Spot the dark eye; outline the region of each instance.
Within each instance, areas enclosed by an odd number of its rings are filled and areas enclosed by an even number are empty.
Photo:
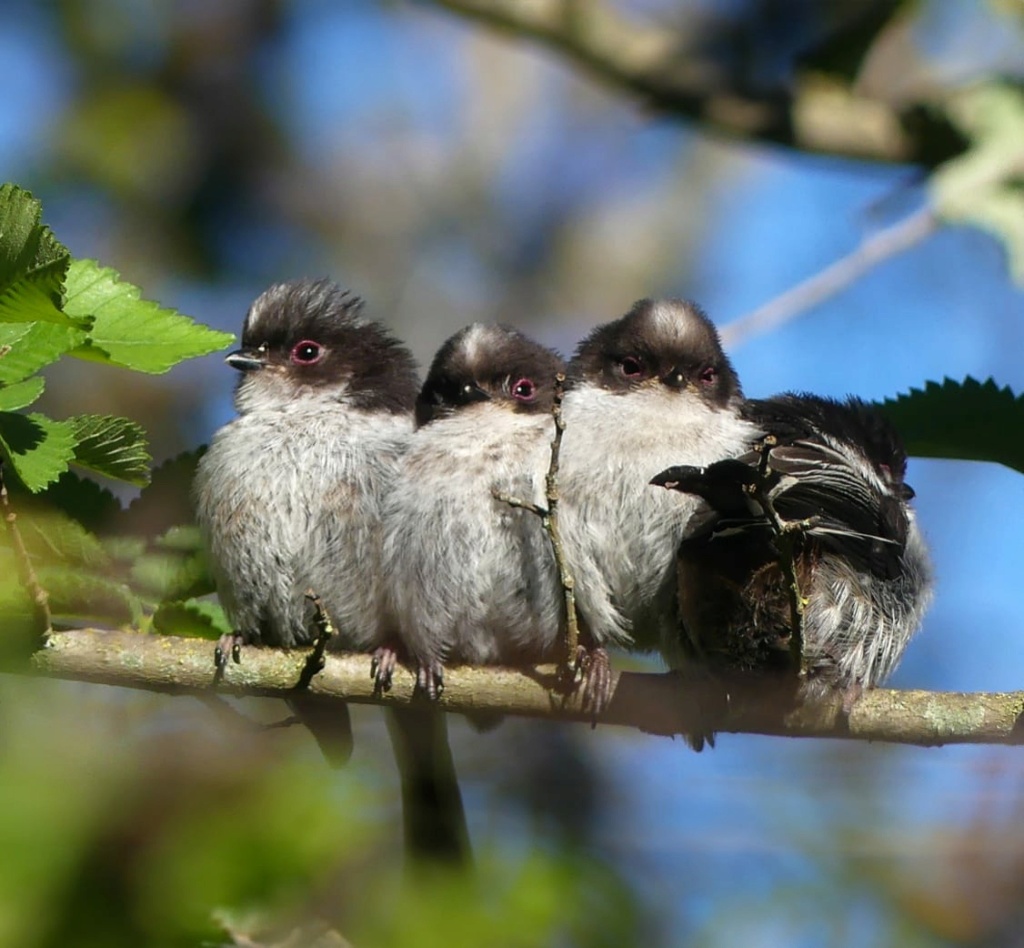
[[[526,378],[522,378],[515,383],[511,388],[511,393],[514,398],[523,402],[528,402],[533,400],[536,395],[536,387],[532,380]]]
[[[643,372],[643,367],[641,361],[637,357],[627,356],[620,361],[621,370],[624,376],[632,378],[639,377]]]
[[[699,377],[700,381],[704,384],[711,384],[715,382],[718,376],[718,370],[713,366],[708,366],[701,370]]]
[[[291,361],[298,365],[311,365],[316,363],[322,358],[324,349],[317,343],[309,340],[303,340],[296,344],[291,351]]]

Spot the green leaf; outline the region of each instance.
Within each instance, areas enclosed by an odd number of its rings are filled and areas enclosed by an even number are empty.
[[[215,640],[232,631],[232,627],[223,610],[219,604],[206,600],[191,599],[187,601],[174,601],[162,603],[154,614],[152,625],[153,631],[161,634],[200,638]]]
[[[119,528],[120,532],[135,535],[150,536],[163,533],[176,526],[194,521],[191,490],[197,464],[205,451],[205,447],[195,451],[183,453],[153,469],[150,483],[130,505],[126,511]]]
[[[981,383],[969,377],[961,383],[946,378],[942,383],[928,382],[923,390],[917,388],[881,404],[880,408],[902,434],[910,454],[923,457],[968,459],[997,462],[1024,473],[1024,440],[1019,436],[1024,430],[1024,397],[1017,396],[1007,387],[1001,388],[991,379]]]
[[[87,328],[90,320],[71,318],[60,310],[59,303],[54,301],[55,293],[59,302],[61,286],[61,275],[58,267],[51,267],[20,279],[0,291],[0,323],[22,323],[41,322],[75,328]]]
[[[137,626],[142,618],[142,608],[137,598],[126,585],[101,574],[59,566],[40,569],[37,574],[40,583],[50,596],[50,607],[55,619],[67,621],[86,622],[114,626]]]
[[[140,486],[148,483],[151,458],[147,450],[146,432],[140,425],[128,419],[110,416],[82,415],[66,420],[76,439],[74,463],[96,473]]]
[[[23,408],[34,402],[43,392],[45,385],[44,379],[38,376],[12,385],[0,385],[0,411],[15,411]]]
[[[74,457],[76,438],[67,423],[55,421],[39,414],[28,415],[0,412],[0,450],[26,487],[34,493],[40,491],[66,471],[69,463]]]
[[[111,492],[90,479],[69,470],[38,496],[39,500],[66,514],[94,534],[110,528],[122,511],[121,505]]]
[[[212,593],[214,588],[204,553],[200,552],[185,554],[174,552],[150,552],[138,557],[131,569],[130,575],[133,586],[156,601],[185,599]]]
[[[54,236],[51,230],[41,223],[41,205],[29,192],[11,184],[0,185],[0,286],[7,286],[25,274],[62,264],[66,268],[69,257],[68,251]],[[56,305],[60,299],[59,295],[53,301]]]
[[[120,281],[116,272],[89,260],[75,260],[68,271],[65,311],[72,316],[94,317],[88,343],[71,353],[77,357],[121,366],[148,373],[161,374],[181,361],[225,348],[234,338],[231,334],[215,331],[157,303],[140,299],[140,291],[133,285]]]
[[[76,326],[84,328],[88,321],[74,318],[62,312],[63,287],[70,260],[68,252],[56,239],[48,228],[40,223],[41,205],[28,192],[9,184],[0,186],[0,323],[46,322],[69,327]]]
[[[73,564],[106,570],[110,564],[110,559],[99,539],[75,520],[58,510],[41,503],[39,499],[27,497],[16,506],[17,519],[25,544],[31,558],[38,566],[64,564]]]
[[[23,380],[36,372],[41,368],[56,361],[60,356],[85,343],[88,337],[85,330],[41,322],[28,324],[16,323],[0,323],[0,352],[9,346],[10,350],[0,357],[0,382],[14,382]]]

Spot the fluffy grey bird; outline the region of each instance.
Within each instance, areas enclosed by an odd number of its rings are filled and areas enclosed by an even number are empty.
[[[791,619],[786,572],[781,568],[775,537],[763,507],[750,490],[763,475],[762,487],[782,520],[811,522],[795,535],[794,561],[804,606],[803,657],[808,677],[800,690],[814,694],[830,687],[846,688],[848,704],[865,688],[880,683],[894,670],[932,599],[932,573],[926,547],[909,501],[915,494],[905,482],[906,452],[896,432],[877,410],[854,397],[843,402],[806,395],[787,395],[746,403],[742,414],[761,431],[744,455],[704,467],[678,466],[660,473],[653,482],[704,499],[679,550],[679,598],[684,634],[665,654],[675,666],[698,662],[716,672],[796,672],[790,649]]]
[[[513,508],[493,496],[494,489],[543,506],[553,427],[550,413],[555,375],[565,369],[560,357],[509,327],[473,324],[451,337],[437,353],[416,404],[417,429],[385,509],[384,567],[403,644],[418,669],[418,687],[432,698],[442,689],[444,664],[531,664],[559,657],[565,624],[553,553],[539,518],[529,511]]]
[[[320,595],[336,627],[331,648],[364,651],[379,647],[390,629],[381,578],[381,505],[413,430],[413,408],[419,384],[411,354],[385,328],[362,317],[362,301],[327,280],[304,280],[270,286],[253,304],[244,321],[241,348],[225,361],[241,373],[235,395],[238,417],[220,429],[199,465],[195,486],[197,518],[204,534],[220,597],[236,630],[236,641],[221,643],[229,650],[239,642],[279,647],[307,646],[315,639],[312,606],[304,594],[310,587]],[[332,708],[342,729],[347,715]],[[345,752],[341,746],[331,753],[336,759]]]
[[[570,386],[563,403],[566,426],[561,456],[561,531],[576,588],[579,615],[598,663],[607,664],[606,645],[653,649],[676,637],[675,556],[687,524],[698,505],[698,498],[652,489],[650,479],[671,463],[707,464],[745,449],[757,429],[738,414],[742,398],[738,378],[720,344],[715,327],[695,304],[679,300],[640,300],[624,317],[596,329],[581,342],[570,365]],[[594,696],[599,706],[607,700],[606,693]]]

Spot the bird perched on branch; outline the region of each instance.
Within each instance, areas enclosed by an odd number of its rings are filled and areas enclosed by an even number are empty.
[[[561,529],[591,661],[607,664],[606,645],[622,645],[651,650],[676,637],[675,556],[686,526],[699,502],[695,497],[651,490],[649,481],[671,463],[707,464],[742,451],[758,429],[738,415],[742,397],[738,378],[723,350],[714,326],[696,305],[682,300],[641,300],[622,318],[593,330],[580,344],[571,363],[563,410],[566,426],[560,463]]]
[[[500,326],[473,324],[448,339],[434,358],[416,405],[417,429],[385,508],[384,568],[403,645],[417,668],[418,688],[435,699],[442,689],[444,664],[533,664],[558,658],[564,639],[565,621],[554,555],[539,516],[494,496],[501,492],[527,503],[543,507],[553,428],[551,409],[556,375],[565,369],[561,357],[515,330]]]
[[[678,551],[678,592],[683,635],[663,651],[670,664],[681,668],[697,662],[713,671],[802,673],[801,689],[817,692],[832,687],[846,688],[848,705],[866,688],[880,683],[894,670],[931,600],[932,573],[925,545],[909,502],[915,494],[905,482],[906,454],[898,434],[876,409],[853,397],[843,402],[813,396],[792,394],[746,402],[741,414],[760,431],[741,456],[700,467],[685,464],[662,471],[651,482],[703,500]],[[790,585],[796,579],[803,618],[797,617]],[[793,623],[802,626],[802,649],[794,650]]]
[[[227,356],[227,364],[240,372],[234,400],[239,416],[218,431],[199,466],[195,486],[197,517],[205,538],[220,597],[236,631],[220,645],[221,662],[241,644],[293,647],[309,645],[315,640],[314,607],[305,594],[310,588],[320,596],[335,626],[330,648],[369,651],[382,644],[388,626],[381,578],[381,504],[411,436],[418,381],[412,356],[383,326],[362,317],[362,301],[328,280],[303,280],[270,286],[252,305],[244,322],[241,348]],[[346,709],[332,707],[334,746],[324,751],[335,760],[346,755]],[[320,709],[297,698],[300,717],[307,719]],[[319,740],[327,732],[313,727]]]

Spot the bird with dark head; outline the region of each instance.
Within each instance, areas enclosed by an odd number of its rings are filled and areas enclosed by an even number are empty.
[[[539,518],[527,510],[515,509],[493,495],[497,490],[542,506],[553,426],[550,414],[556,375],[565,369],[559,356],[513,329],[475,323],[451,337],[437,353],[418,399],[416,411],[418,426],[385,510],[384,568],[402,641],[418,670],[418,688],[433,698],[442,690],[444,664],[533,664],[557,658],[566,626],[552,549]]]
[[[806,523],[793,534],[793,565],[803,601],[803,664],[806,675],[799,692],[814,695],[835,686],[846,690],[848,706],[864,688],[879,684],[894,670],[931,600],[931,566],[910,502],[914,494],[905,481],[906,453],[897,433],[878,410],[853,397],[841,402],[812,395],[786,395],[746,402],[741,413],[760,430],[743,455],[702,467],[686,465],[669,468],[653,478],[653,483],[703,500],[679,549],[678,585],[682,635],[663,650],[668,663],[678,668],[698,664],[716,673],[779,673],[794,680],[799,669],[790,646],[793,624],[789,588],[792,572],[784,568],[777,537],[756,487],[783,521]]]
[[[651,650],[676,637],[675,555],[686,526],[698,503],[696,498],[652,490],[648,483],[657,472],[682,458],[700,466],[743,450],[756,429],[738,414],[742,400],[739,380],[720,344],[714,325],[694,303],[678,300],[639,300],[624,317],[594,330],[580,344],[570,366],[569,386],[564,401],[565,432],[560,464],[561,532],[575,585],[581,623],[597,661],[607,663],[606,645]]]
[[[238,416],[219,430],[199,465],[195,486],[196,508],[220,596],[236,632],[220,655],[241,643],[285,647],[308,645],[315,640],[314,609],[305,594],[310,588],[320,596],[336,626],[331,648],[366,651],[381,645],[389,628],[381,572],[381,505],[413,431],[413,412],[418,383],[413,359],[407,349],[382,326],[363,317],[361,300],[325,279],[274,284],[255,301],[245,319],[241,347],[225,361],[241,373],[234,396]]]

